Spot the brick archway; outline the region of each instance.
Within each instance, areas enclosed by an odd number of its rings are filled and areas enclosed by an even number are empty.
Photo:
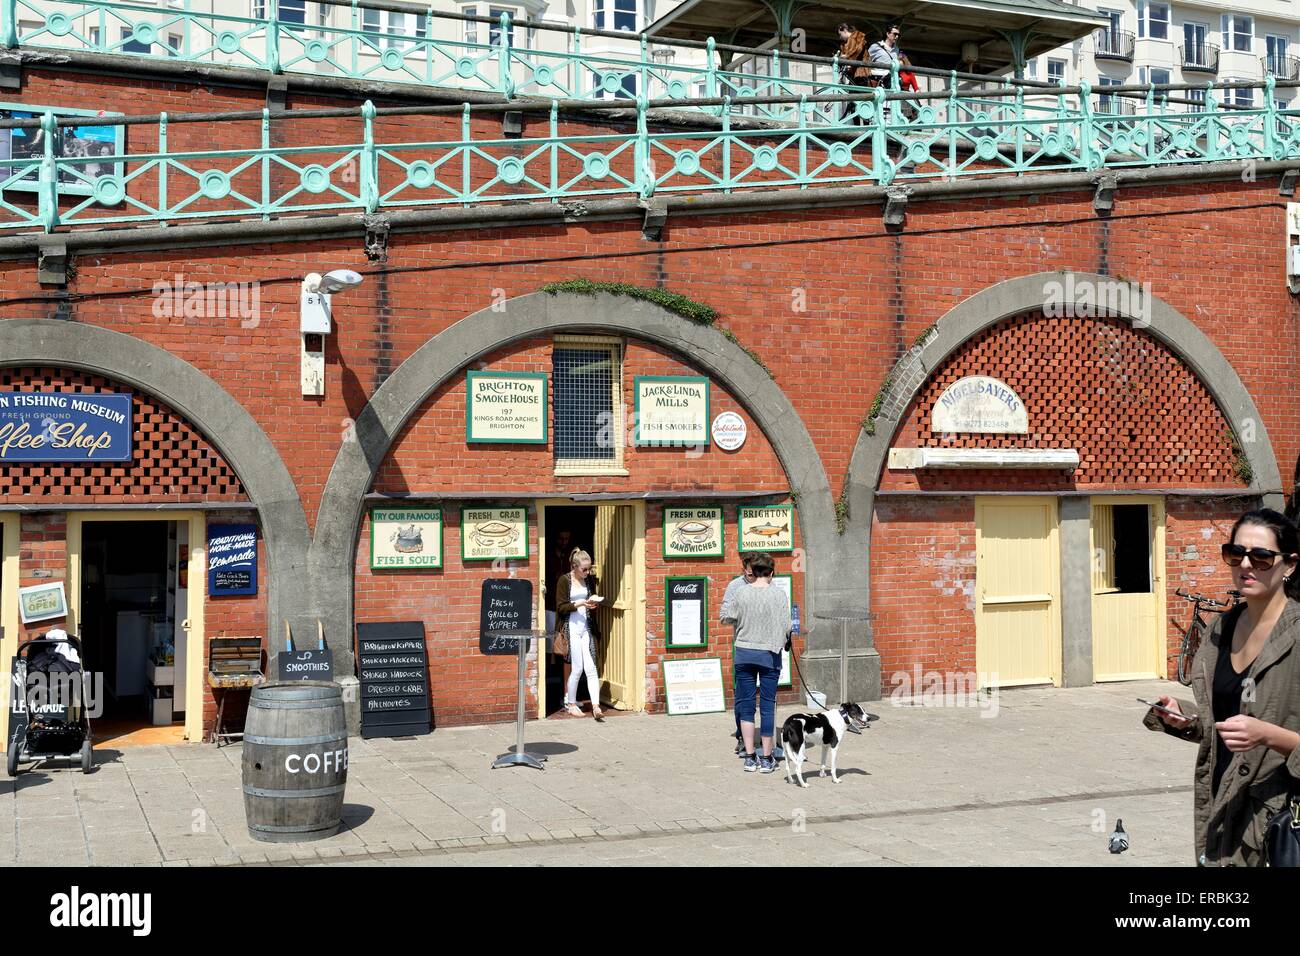
[[[310,540],[305,516],[295,484],[271,440],[243,406],[210,377],[172,353],[127,334],[73,322],[44,319],[15,319],[0,321],[0,367],[52,366],[83,371],[140,389],[163,402],[197,429],[235,472],[259,518],[266,544],[269,572],[267,633],[276,633],[282,620],[312,622],[305,590],[296,585]]]
[[[814,606],[841,607],[865,599],[867,578],[860,574],[836,529],[834,506],[826,473],[812,438],[781,387],[740,347],[714,328],[694,323],[655,304],[604,293],[591,296],[535,293],[510,300],[503,310],[486,309],[466,317],[433,337],[397,368],[356,418],[355,438],[340,449],[322,497],[310,559],[312,594],[323,619],[352,627],[352,573],[365,496],[378,469],[403,426],[437,387],[480,357],[516,341],[541,334],[584,331],[621,335],[658,345],[686,358],[725,387],[746,409],[769,440],[789,480],[807,550],[806,591],[807,617],[812,618]],[[803,672],[816,687],[839,681],[839,636],[824,628],[810,636]]]
[[[881,481],[889,449],[909,406],[933,373],[970,340],[1000,322],[1022,313],[1045,308],[1049,294],[1074,291],[1075,301],[1054,304],[1073,305],[1078,314],[1095,307],[1095,300],[1082,298],[1084,291],[1119,280],[1095,274],[1075,273],[1071,282],[1063,271],[1012,278],[981,291],[947,312],[932,330],[896,364],[882,399],[873,434],[859,433],[846,478],[849,513],[845,538],[850,538],[870,580],[871,532],[876,493]],[[1252,481],[1242,493],[1260,497],[1267,506],[1283,510],[1282,482],[1275,454],[1261,416],[1247,388],[1225,357],[1196,325],[1163,300],[1150,295],[1139,314],[1116,309],[1109,314],[1134,322],[1182,361],[1210,393],[1239,438],[1252,470]],[[861,602],[869,605],[869,594]]]

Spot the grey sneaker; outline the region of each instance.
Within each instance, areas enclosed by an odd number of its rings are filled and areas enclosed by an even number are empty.
[[[776,771],[776,761],[774,757],[765,755],[759,755],[757,759],[760,772],[766,774]]]
[[[744,755],[743,771],[748,772],[756,772],[761,768],[758,760],[754,754],[749,753]]]

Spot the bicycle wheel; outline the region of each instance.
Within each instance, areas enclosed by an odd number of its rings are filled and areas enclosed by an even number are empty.
[[[1188,628],[1184,636],[1177,661],[1177,680],[1186,687],[1191,685],[1192,666],[1202,638],[1202,629],[1198,622],[1194,621]]]

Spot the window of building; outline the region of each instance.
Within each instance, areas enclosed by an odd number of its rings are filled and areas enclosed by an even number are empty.
[[[1158,86],[1171,83],[1171,73],[1168,69],[1139,67],[1139,83],[1144,84],[1152,83]]]
[[[465,43],[472,44],[478,44],[478,28],[479,24],[475,21],[470,21],[466,20],[464,24],[463,38]],[[470,5],[462,5],[460,9],[461,13],[467,16],[474,16],[478,15],[478,7],[475,3]]]
[[[120,39],[122,42],[121,50],[125,52],[143,54],[149,54],[152,45],[133,39],[133,28],[129,27],[122,27],[120,31]]]
[[[1138,0],[1138,36],[1154,39],[1167,40],[1169,35],[1170,13],[1170,5],[1163,3],[1150,3],[1145,0]]]
[[[624,423],[621,340],[580,336],[556,336],[552,354],[553,434],[556,471],[571,473],[619,471],[623,465]]]
[[[1100,15],[1110,20],[1109,32],[1114,36],[1120,32],[1122,28],[1123,11],[1102,8],[1097,11]]]
[[[182,41],[181,35],[177,34],[167,34],[167,45],[172,53],[178,53],[181,51]]]
[[[1049,82],[1059,84],[1064,82],[1066,70],[1067,61],[1063,59],[1049,58],[1047,62],[1047,78]]]
[[[1027,78],[1036,80],[1038,77],[1038,63],[1037,59],[1031,59],[1026,63]]]
[[[1209,65],[1209,52],[1207,48],[1207,43],[1209,27],[1205,24],[1190,22],[1184,22],[1184,39],[1183,62],[1192,64],[1205,66]]]
[[[1099,97],[1099,110],[1104,113],[1111,113],[1117,111],[1118,107],[1118,103],[1116,98],[1110,94],[1101,94]],[[1117,86],[1121,85],[1121,81],[1103,75],[1098,77],[1098,87],[1101,88]]]
[[[489,29],[489,41],[491,45],[496,46],[500,44],[501,38],[500,23],[499,19],[503,13],[509,13],[511,20],[508,39],[509,46],[514,47],[516,43],[516,30],[513,22],[520,19],[520,12],[515,8],[491,6],[489,14],[493,21]]]
[[[404,45],[402,41],[413,38],[424,38],[427,34],[427,16],[407,14],[393,11],[384,11],[362,8],[362,27],[366,32],[386,34],[384,45],[388,47],[399,47]]]
[[[1251,52],[1253,44],[1253,17],[1231,14],[1221,14],[1221,30],[1224,49],[1245,52]]]
[[[1237,107],[1252,108],[1255,106],[1255,90],[1251,89],[1236,89],[1228,91],[1228,101]],[[1229,82],[1246,82],[1245,78],[1229,79]]]
[[[641,0],[593,0],[593,25],[595,29],[603,29],[634,32],[638,32],[642,23],[641,10]]]
[[[1286,62],[1289,44],[1287,36],[1268,35],[1266,38],[1267,70],[1276,75],[1286,75]]]
[[[1193,102],[1187,107],[1189,112],[1200,112],[1204,110],[1205,96],[1206,91],[1202,88],[1196,88],[1184,91],[1185,98]]]
[[[100,28],[96,26],[87,28],[87,36],[89,44],[92,48],[99,49],[100,45]]]
[[[306,24],[306,0],[279,0],[277,11],[277,18],[279,22]],[[252,0],[252,18],[261,19],[267,16],[267,5],[266,0]]]

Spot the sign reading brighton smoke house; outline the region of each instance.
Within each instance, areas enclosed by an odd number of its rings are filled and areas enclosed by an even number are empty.
[[[466,440],[472,443],[530,443],[545,444],[547,440],[547,379],[544,373],[507,373],[468,371],[467,375],[466,422]]]
[[[462,560],[493,560],[501,558],[528,558],[528,548],[526,508],[466,508],[461,509]]]
[[[709,380],[702,377],[659,377],[637,376],[635,380],[635,402],[636,420],[635,445],[707,445],[710,439],[709,420]]]
[[[665,559],[722,556],[724,540],[722,507],[664,507],[663,554]]]
[[[132,456],[132,396],[128,393],[99,394],[50,392],[2,392],[0,396],[0,462],[73,462],[130,461]]]
[[[793,505],[740,506],[738,517],[740,552],[793,552]]]
[[[441,568],[443,529],[441,508],[423,509],[404,508],[388,510],[375,509],[371,511],[371,568]]]
[[[933,407],[931,430],[938,433],[1028,433],[1027,410],[1017,394],[1002,381],[986,376],[971,376],[962,378],[945,389]]]

